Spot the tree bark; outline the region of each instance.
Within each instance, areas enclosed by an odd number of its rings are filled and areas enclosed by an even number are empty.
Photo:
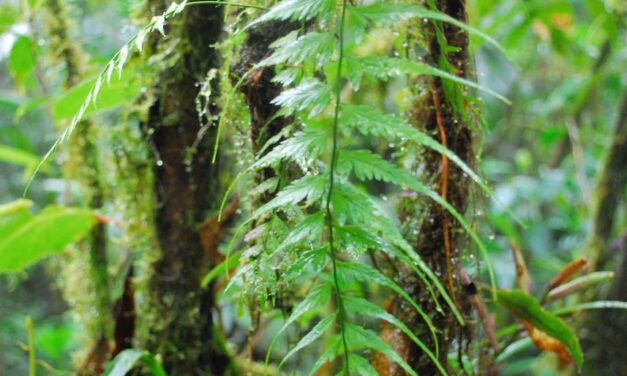
[[[462,313],[467,311],[467,305],[462,298],[464,291],[460,290],[461,283],[458,272],[460,228],[456,220],[439,205],[424,198],[419,199],[410,191],[399,203],[399,212],[404,235],[418,253],[439,278]],[[461,87],[434,77],[421,80],[415,84],[414,101],[409,116],[412,124],[430,134],[472,167],[474,161],[473,136]],[[411,31],[414,45],[410,58],[419,59],[424,56],[424,63],[442,67],[461,77],[467,76],[468,54],[468,36],[463,30],[448,24],[437,25],[425,27],[420,19],[420,24],[412,25]],[[455,344],[462,346],[461,339],[468,336],[437,292],[438,302],[445,312],[439,312],[433,298],[412,269],[399,264],[397,282],[419,303],[438,329],[439,361],[446,367],[448,354]],[[432,183],[432,189],[448,200],[460,213],[464,213],[468,205],[470,180],[462,171],[440,154],[432,150],[424,150],[418,159],[422,166],[414,166],[416,170],[423,170],[422,179]],[[419,374],[434,375],[440,373],[424,352],[398,330],[386,326],[382,334]],[[433,350],[435,346],[427,326],[418,313],[400,297],[394,297],[390,307],[391,313],[400,318]],[[437,9],[462,22],[466,22],[465,2],[456,0],[438,0]],[[378,363],[378,371],[391,375],[404,375],[404,371],[391,362]],[[444,50],[437,36],[438,30],[452,49]],[[422,39],[425,45],[417,46]]]
[[[151,188],[156,201],[154,220],[158,249],[145,256],[146,283],[140,292],[142,299],[138,305],[139,325],[136,341],[146,349],[162,356],[166,371],[172,375],[219,375],[225,372],[229,364],[229,360],[214,327],[213,314],[215,299],[212,288],[201,289],[200,284],[204,272],[213,265],[201,265],[205,252],[217,252],[217,250],[204,250],[198,228],[220,201],[221,191],[219,176],[220,159],[212,164],[213,147],[216,141],[216,128],[214,123],[201,137],[201,126],[196,107],[199,83],[203,81],[209,71],[220,67],[221,59],[215,46],[222,34],[224,11],[221,5],[204,5],[186,11],[167,27],[167,40],[158,41],[156,50],[167,62],[161,68],[154,86],[154,102],[150,105],[147,118],[141,127],[154,153],[154,184]],[[154,0],[148,2],[151,14],[158,15],[166,9],[170,1]],[[210,83],[213,90],[209,110],[213,115],[219,113],[215,101],[219,85],[215,80]]]
[[[624,95],[620,107],[612,144],[603,166],[597,185],[594,202],[592,232],[585,248],[593,270],[603,270],[611,265],[608,252],[610,241],[615,226],[617,210],[624,201],[627,183],[627,95]],[[591,312],[585,315],[582,327],[583,338],[582,340],[586,358],[584,365],[584,375],[612,375],[627,374],[627,359],[624,355],[624,341],[627,336],[627,316],[623,310],[603,310],[596,312]],[[616,277],[609,292],[600,299],[627,301],[627,248],[623,237],[617,241],[615,263]]]

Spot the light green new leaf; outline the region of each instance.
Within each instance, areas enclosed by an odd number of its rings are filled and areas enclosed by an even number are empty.
[[[336,314],[328,316],[320,321],[288,352],[279,364],[279,368],[291,357],[299,351],[305,347],[311,344],[321,337],[331,326],[335,320]]]
[[[33,41],[29,38],[24,36],[20,36],[16,40],[13,45],[9,55],[9,61],[8,63],[9,69],[14,79],[19,86],[24,86],[34,70],[36,66],[36,55],[37,47]]]
[[[572,329],[554,314],[544,309],[535,298],[519,290],[499,290],[497,293],[497,298],[496,302],[509,310],[517,317],[528,322],[536,328],[561,342],[567,348],[574,359],[578,369],[581,369],[583,362],[583,354],[578,340]]]
[[[5,162],[7,163],[24,167],[27,173],[33,170],[38,164],[40,160],[39,156],[17,148],[11,146],[5,145],[0,145],[0,162]],[[50,171],[47,165],[42,167],[42,171]]]
[[[156,357],[149,352],[135,349],[128,349],[119,353],[106,368],[102,376],[124,376],[130,373],[133,368],[139,365],[145,365],[151,372],[155,376],[167,376],[167,374]]]
[[[18,272],[46,256],[60,251],[67,245],[79,239],[87,233],[96,222],[93,212],[85,209],[54,207],[48,207],[39,214],[34,216],[24,213],[25,204],[19,201],[16,205],[21,209],[11,213],[5,210],[0,210],[0,235],[0,273],[7,273]]]
[[[83,105],[92,88],[98,89],[98,93],[92,96],[93,105],[87,106],[83,114],[84,117],[99,112],[111,109],[115,107],[134,100],[139,94],[139,84],[133,79],[134,73],[127,69],[120,80],[113,80],[110,85],[102,85],[102,81],[100,76],[96,76],[84,81],[68,90],[55,99],[53,103],[53,116],[55,121],[71,120],[79,111]]]

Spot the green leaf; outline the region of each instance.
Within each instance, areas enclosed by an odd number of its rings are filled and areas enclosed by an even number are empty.
[[[324,220],[325,214],[322,210],[318,212],[307,216],[297,224],[279,246],[273,251],[278,253],[284,251],[289,248],[293,248],[299,244],[306,243],[306,247],[310,247],[309,244],[316,239],[319,239],[322,235],[324,227]]]
[[[111,362],[104,371],[103,376],[126,376],[134,368],[139,365],[143,365],[147,367],[154,376],[167,376],[167,374],[156,357],[149,352],[135,349],[128,349],[119,353]]]
[[[322,175],[310,175],[299,179],[293,182],[278,193],[275,198],[258,209],[253,213],[252,218],[256,218],[275,209],[280,208],[286,205],[295,205],[305,200],[308,205],[321,199],[324,193],[326,180],[326,176]]]
[[[367,78],[378,80],[388,80],[389,78],[398,77],[406,75],[425,75],[438,77],[455,82],[459,84],[477,89],[489,94],[508,104],[512,104],[508,99],[488,88],[482,86],[474,82],[447,72],[427,64],[402,58],[378,56],[368,56],[364,57],[356,57],[353,64],[359,65]]]
[[[4,162],[24,167],[27,172],[32,171],[38,164],[40,160],[39,156],[23,150],[6,145],[0,145],[0,162]],[[42,167],[42,171],[48,171],[50,170],[47,165]]]
[[[493,195],[491,190],[482,178],[477,175],[465,162],[454,153],[425,133],[415,128],[397,116],[385,113],[371,106],[363,105],[353,105],[343,104],[340,116],[340,121],[343,127],[354,129],[365,135],[380,136],[384,136],[390,139],[397,138],[404,140],[409,140],[430,148],[435,151],[445,155],[461,169],[489,195]]]
[[[365,179],[369,179],[373,178],[388,182],[402,186],[406,186],[414,190],[418,193],[428,197],[444,208],[455,217],[462,227],[470,236],[478,247],[486,261],[491,284],[494,295],[496,287],[496,282],[493,268],[485,245],[470,225],[458,211],[448,202],[435,192],[418,181],[415,177],[391,163],[383,159],[378,155],[366,150],[348,151],[350,150],[343,150],[339,153],[338,166],[338,170],[347,173],[352,170],[358,178]]]
[[[284,115],[291,115],[297,111],[304,111],[310,107],[309,116],[312,117],[322,112],[330,104],[332,91],[330,86],[314,78],[306,78],[296,87],[284,91],[271,102],[284,108]]]
[[[331,326],[335,322],[336,313],[325,318],[320,321],[288,352],[279,364],[279,368],[291,357],[299,351],[305,347],[313,343],[325,333]]]
[[[318,370],[327,363],[333,361],[337,356],[342,346],[342,340],[340,335],[333,335],[330,339],[328,344],[325,346],[326,348],[322,355],[320,356],[311,368],[308,373],[309,376],[317,375]]]
[[[497,293],[497,303],[508,309],[519,318],[528,322],[536,328],[560,341],[569,351],[575,360],[578,369],[581,369],[583,362],[583,354],[578,339],[570,327],[561,320],[554,314],[541,307],[537,300],[533,297],[520,291],[514,290],[499,290]]]
[[[354,324],[348,324],[346,327],[346,331],[347,341],[349,342],[349,346],[362,347],[372,349],[385,355],[401,366],[409,375],[417,376],[417,374],[398,353],[391,348],[391,346],[384,341],[374,332]]]
[[[304,160],[315,157],[322,154],[325,150],[328,133],[325,128],[312,126],[306,128],[302,131],[300,131],[285,140],[275,147],[268,153],[253,164],[249,169],[254,170],[271,166],[275,166],[279,163],[285,160],[291,160],[293,161]]]
[[[428,315],[426,315],[422,308],[416,303],[412,297],[397,284],[386,276],[379,272],[378,270],[366,265],[357,263],[350,262],[338,261],[337,266],[339,271],[338,276],[342,279],[351,279],[361,281],[367,283],[374,283],[389,288],[411,304],[423,319],[429,328],[435,348],[435,353],[439,354],[438,343],[436,333],[436,329]]]
[[[627,302],[619,301],[596,301],[592,302],[589,302],[566,307],[555,310],[553,313],[557,315],[563,315],[575,313],[584,310],[610,309],[618,309],[627,310]]]
[[[392,4],[386,1],[351,8],[355,17],[361,17],[375,23],[382,25],[387,25],[414,18],[422,18],[431,19],[452,24],[464,30],[481,38],[492,45],[504,54],[504,50],[496,40],[483,32],[456,19],[448,15],[438,11],[430,10],[420,6],[412,4]]]
[[[372,366],[368,360],[360,356],[353,354],[348,355],[351,373],[355,373],[362,376],[380,376],[376,369]],[[342,375],[346,375],[345,370],[346,369],[342,369],[337,375],[338,376]]]
[[[275,343],[281,334],[291,325],[303,315],[308,312],[310,312],[325,306],[330,299],[332,288],[327,282],[312,289],[304,299],[298,303],[282,327],[276,332],[266,353],[266,366],[269,362],[270,357]]]
[[[333,33],[327,32],[311,32],[297,38],[297,32],[293,32],[278,40],[270,46],[275,49],[273,54],[259,63],[258,66],[267,66],[288,63],[288,64],[297,65],[309,60],[315,61],[316,66],[322,66],[332,57],[334,50],[334,37]]]
[[[110,85],[102,85],[102,80],[100,76],[96,76],[84,81],[69,89],[53,100],[53,117],[56,122],[70,120],[79,112],[90,92],[94,87],[94,94],[91,96],[93,104],[86,107],[83,116],[87,116],[113,108],[123,104],[132,102],[139,94],[140,86],[137,81],[133,79],[135,73],[127,69],[120,80],[113,80]],[[100,91],[96,94],[96,88]]]
[[[0,4],[0,35],[8,31],[15,23],[18,20],[19,14],[18,10],[11,4]]]
[[[37,47],[33,41],[29,38],[24,36],[19,36],[12,46],[9,56],[8,66],[11,73],[18,86],[24,86],[36,67],[36,57]]]
[[[437,358],[425,344],[419,339],[415,335],[403,322],[377,305],[361,298],[348,296],[343,298],[347,313],[351,315],[358,314],[365,315],[385,321],[393,325],[399,329],[426,353],[436,366],[442,375],[447,375],[447,373]]]
[[[278,3],[263,15],[259,17],[248,25],[247,28],[260,23],[272,20],[280,20],[305,21],[315,17],[321,14],[327,15],[335,10],[336,0],[285,0]]]
[[[36,262],[47,255],[61,251],[66,246],[87,234],[96,222],[93,212],[85,209],[54,207],[49,207],[36,216],[29,216],[24,214],[24,203],[19,201],[16,205],[21,209],[9,214],[5,214],[10,211],[0,210],[0,234],[4,235],[0,240],[0,273],[10,273],[17,272]]]

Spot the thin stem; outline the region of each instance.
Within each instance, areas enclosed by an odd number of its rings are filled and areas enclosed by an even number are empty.
[[[334,242],[334,224],[333,213],[331,204],[333,193],[338,150],[337,151],[338,128],[342,86],[341,85],[343,60],[344,56],[344,30],[345,16],[347,5],[347,1],[343,0],[341,15],[339,26],[339,52],[338,67],[336,81],[336,95],[332,133],[332,152],[329,176],[329,187],[326,204],[326,223],[328,228],[329,240],[329,244],[331,255],[334,282],[336,293],[336,302],[339,312],[338,319],[343,343],[345,359],[345,374],[350,376],[348,347],[346,337],[346,314],[339,284],[336,261],[337,257]]]
[[[29,363],[29,376],[36,376],[36,356],[34,338],[34,333],[32,317],[28,316],[25,321],[25,324],[27,333],[28,341]]]

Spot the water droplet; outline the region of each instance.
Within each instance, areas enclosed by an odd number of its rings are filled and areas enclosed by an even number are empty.
[[[157,160],[156,163],[156,165],[160,167],[163,166],[164,162],[161,160]]]

